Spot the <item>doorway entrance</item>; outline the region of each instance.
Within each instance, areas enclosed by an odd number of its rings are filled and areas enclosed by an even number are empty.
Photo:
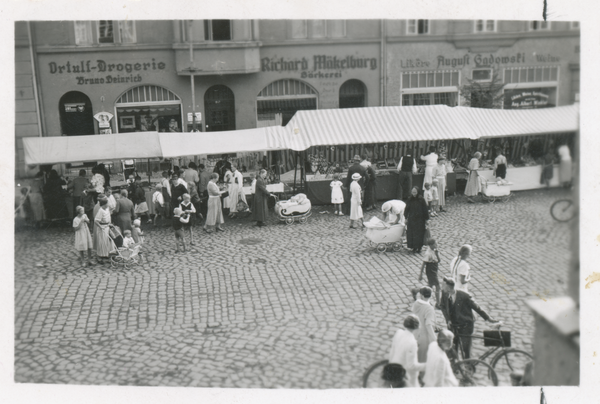
[[[91,101],[88,96],[83,93],[76,91],[72,91],[63,95],[59,102],[59,112],[62,134],[67,136],[90,135],[95,134],[94,120]]]
[[[206,132],[235,130],[235,105],[233,92],[227,87],[223,85],[216,85],[209,88],[204,95],[206,118]]]

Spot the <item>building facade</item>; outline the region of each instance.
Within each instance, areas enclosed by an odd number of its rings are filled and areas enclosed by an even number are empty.
[[[157,21],[134,21],[44,21],[16,23],[16,176],[27,176],[38,169],[25,166],[21,138],[27,136],[64,136],[141,131],[223,131],[286,124],[297,110],[433,104],[471,105],[472,101],[461,96],[461,87],[470,83],[500,82],[504,108],[540,108],[573,103],[579,91],[579,24],[570,22],[403,20],[225,20]]]

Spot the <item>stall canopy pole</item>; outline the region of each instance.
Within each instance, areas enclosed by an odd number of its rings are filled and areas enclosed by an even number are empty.
[[[295,162],[294,177],[294,181],[293,192],[295,195],[296,191],[296,182],[297,174],[298,156],[299,151],[296,151],[295,156]]]

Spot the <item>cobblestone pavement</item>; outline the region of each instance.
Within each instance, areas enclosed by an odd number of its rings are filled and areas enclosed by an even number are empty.
[[[391,340],[412,300],[409,289],[417,285],[421,256],[406,251],[378,253],[365,242],[364,231],[348,229],[349,218],[320,213],[333,211],[332,207],[314,207],[307,224],[284,225],[272,217],[268,227],[253,228],[250,218],[227,220],[224,232],[209,235],[196,228],[197,244],[186,253],[174,254],[174,237],[170,228],[146,228],[146,263],[127,270],[103,265],[82,268],[73,247],[73,233],[68,227],[22,232],[15,235],[15,382],[79,384],[275,388],[360,388],[362,374],[370,364],[387,356]],[[462,243],[473,244],[471,290],[482,306],[512,330],[513,346],[532,351],[533,317],[523,302],[530,299],[550,297],[565,294],[569,256],[570,225],[552,221],[548,211],[552,201],[570,194],[566,190],[516,192],[508,203],[467,204],[464,197],[449,197],[448,212],[432,219],[431,233],[438,241],[444,273]],[[474,341],[474,355],[483,352],[481,341]],[[481,333],[484,322],[478,319],[475,333]],[[444,319],[438,310],[438,323]]]

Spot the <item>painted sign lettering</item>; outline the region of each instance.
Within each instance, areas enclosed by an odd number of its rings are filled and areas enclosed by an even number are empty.
[[[64,64],[58,64],[55,62],[51,62],[48,64],[50,74],[70,74],[93,73],[99,72],[100,73],[121,72],[130,73],[142,71],[148,71],[165,70],[167,65],[163,62],[156,62],[153,57],[150,62],[136,63],[113,63],[102,60],[96,60],[94,65],[91,60],[83,60],[77,63],[72,63],[68,61]]]
[[[338,58],[337,56],[321,55],[314,55],[312,62],[312,70],[308,70],[311,67],[307,58],[289,60],[282,58],[270,58],[266,57],[261,59],[261,71],[266,72],[300,72],[300,78],[305,79],[318,79],[341,78],[344,71],[350,69],[366,69],[373,70],[377,69],[377,59],[373,58],[349,56]]]

